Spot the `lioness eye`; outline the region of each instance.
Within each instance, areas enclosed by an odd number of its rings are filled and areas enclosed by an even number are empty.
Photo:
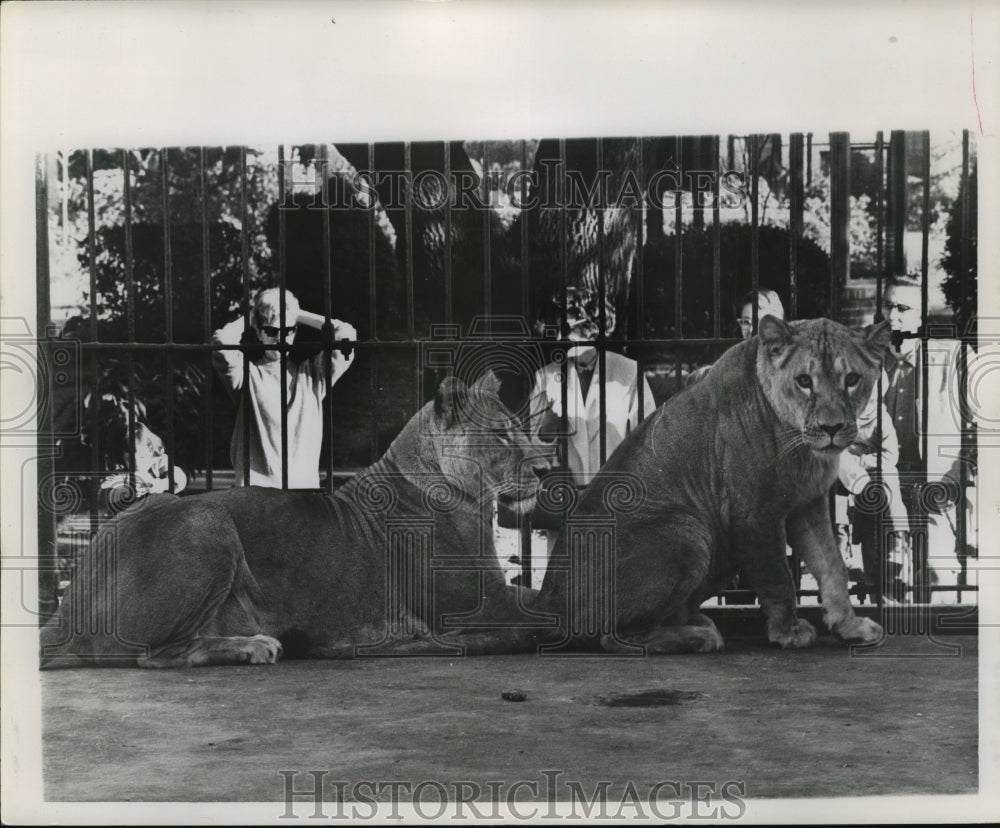
[[[806,374],[802,374],[795,377],[795,381],[800,388],[805,389],[810,389],[812,386],[812,380],[810,376]]]
[[[847,388],[852,388],[859,384],[861,378],[858,374],[854,373],[848,373],[845,377],[844,383]]]

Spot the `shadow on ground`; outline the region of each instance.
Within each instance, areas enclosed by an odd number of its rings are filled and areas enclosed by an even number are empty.
[[[546,798],[546,778],[557,778],[556,795],[564,799],[566,781],[579,782],[590,793],[601,779],[612,781],[609,797],[620,794],[630,780],[640,791],[665,780],[742,781],[747,798],[972,793],[978,789],[977,638],[969,635],[946,639],[949,649],[917,636],[898,636],[862,656],[824,637],[814,649],[792,652],[772,650],[758,639],[730,639],[722,654],[649,658],[599,656],[371,659],[285,662],[276,666],[204,668],[186,670],[92,669],[42,673],[45,799],[57,801],[283,801],[285,778],[279,771],[298,771],[297,789],[313,785],[306,771],[327,771],[331,781],[392,780],[436,780],[452,791],[455,780],[473,781],[489,800],[489,780],[536,782],[520,789],[518,799]]]

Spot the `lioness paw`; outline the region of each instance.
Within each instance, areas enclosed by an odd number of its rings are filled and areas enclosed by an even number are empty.
[[[783,648],[803,648],[811,646],[816,640],[816,630],[810,622],[804,619],[796,618],[792,622],[788,630],[769,630],[769,639],[772,643]]]
[[[880,642],[884,636],[884,631],[880,624],[867,618],[855,616],[835,625],[832,630],[834,636],[845,643],[858,644],[872,644]]]
[[[269,636],[258,634],[247,639],[245,653],[247,664],[275,664],[282,654],[282,646],[278,640]]]

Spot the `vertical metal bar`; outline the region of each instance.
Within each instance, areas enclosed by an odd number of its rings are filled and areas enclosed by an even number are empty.
[[[566,340],[568,331],[568,304],[567,299],[569,256],[569,231],[568,214],[569,206],[566,201],[568,174],[566,168],[567,161],[566,140],[559,138],[559,166],[560,174],[557,180],[557,203],[560,207],[561,222],[560,251],[561,293],[560,308],[561,312],[560,339]],[[562,411],[560,428],[561,436],[559,442],[560,465],[564,469],[568,469],[568,372],[572,369],[565,358],[560,366],[560,384]]]
[[[240,195],[241,241],[243,292],[243,307],[245,331],[249,331],[251,307],[250,303],[249,234],[247,163],[247,148],[244,144],[240,149]],[[243,351],[243,380],[241,396],[242,400],[243,424],[244,485],[250,486],[250,447],[251,405],[249,400],[250,352]]]
[[[89,148],[85,154],[86,198],[87,206],[88,236],[89,283],[90,289],[89,305],[90,323],[90,338],[92,342],[99,342],[97,319],[97,297],[98,289],[97,285],[96,254],[96,223],[95,219],[93,153]]]
[[[683,277],[682,265],[683,251],[683,186],[680,186],[675,194],[675,234],[674,260],[675,272],[674,293],[676,338],[683,338],[682,324],[683,320],[682,306],[683,296],[683,289],[682,285]],[[682,136],[675,136],[676,161],[680,177],[683,183]]]
[[[173,494],[175,488],[174,461],[174,453],[176,449],[174,414],[174,399],[173,360],[172,351],[168,349],[165,353],[166,368],[164,375],[167,427],[167,445],[168,483],[169,491]]]
[[[169,159],[168,150],[165,146],[161,151],[161,171],[163,223],[164,269],[164,286],[166,342],[173,343],[173,300],[169,192]],[[175,427],[173,416],[174,405],[173,392],[173,365],[172,352],[167,349],[165,379],[166,391],[168,483],[170,493],[174,491],[174,452],[176,448]]]
[[[369,337],[372,342],[377,342],[377,280],[376,215],[377,196],[372,179],[369,194],[371,201],[368,205],[369,213],[368,235],[369,275]],[[377,407],[379,352],[376,348],[371,351],[369,363],[370,425],[370,461],[375,462],[380,456],[378,435]],[[374,143],[369,142],[368,147],[368,170],[374,177],[375,163],[375,154]]]
[[[812,133],[811,132],[806,135],[806,185],[807,187],[811,186],[812,175],[813,139]]]
[[[528,217],[524,206],[527,199],[527,188],[524,174],[520,178],[520,217],[521,289],[520,314],[522,318],[526,318],[529,312],[530,297],[529,286],[529,254]],[[521,584],[532,587],[532,559],[531,526],[530,519],[519,518],[520,529],[519,550],[521,565]],[[527,141],[523,139],[520,142],[520,173],[527,171]],[[530,417],[530,412],[526,411],[521,425],[527,433],[531,434],[533,427]],[[446,262],[450,260],[450,235],[446,233]],[[450,222],[450,208],[446,215]],[[446,174],[446,181],[450,181],[450,176]],[[452,322],[449,314],[447,321]],[[447,272],[450,280],[450,270]],[[446,224],[446,231],[450,229]]]
[[[89,482],[90,528],[92,537],[96,532],[98,517],[99,482],[97,473],[101,471],[99,444],[99,419],[101,400],[99,369],[96,350],[91,354],[90,365],[91,386],[90,391],[90,410],[91,478]],[[85,158],[87,205],[89,274],[90,284],[90,330],[92,342],[98,342],[97,309],[96,223],[94,196],[94,182],[93,151],[88,149]]]
[[[124,237],[125,241],[126,310],[127,338],[128,342],[135,342],[136,338],[135,321],[135,301],[134,268],[132,227],[131,192],[129,151],[121,150],[121,159],[123,174]]]
[[[91,475],[89,482],[90,528],[91,538],[96,534],[99,518],[99,473],[103,471],[100,459],[100,422],[101,394],[98,355],[96,350],[91,352],[90,359],[90,370],[91,384],[89,420],[91,453],[90,451]]]
[[[927,313],[929,257],[930,201],[930,138],[929,131],[922,131],[921,136],[922,146],[921,171],[923,182],[921,217],[921,268],[922,290],[922,324],[926,325]]]
[[[753,295],[751,302],[752,331],[756,332],[759,320],[758,316],[759,266],[759,196],[758,175],[759,153],[758,136],[752,133],[748,138],[748,169],[750,177],[751,206],[751,284]]]
[[[36,157],[35,183],[36,253],[36,312],[37,358],[40,364],[49,365],[48,341],[51,322],[50,261],[48,233],[48,219],[49,209],[47,167],[48,159],[44,153]],[[44,500],[39,497],[38,520],[38,554],[40,561],[38,572],[39,620],[43,622],[58,609],[57,530],[55,513],[44,506]],[[48,441],[54,439],[53,408],[49,403],[52,398],[52,376],[47,370],[40,380],[46,384],[38,390],[36,411],[38,435]],[[51,452],[39,451],[37,462],[38,485],[54,485],[55,463]],[[64,169],[68,169],[68,159]]]
[[[645,291],[645,261],[646,223],[647,217],[646,206],[641,199],[639,203],[633,209],[633,214],[636,225],[636,232],[637,242],[635,299],[637,337],[640,341],[644,339],[646,334],[644,305]],[[641,137],[636,137],[637,153],[637,165],[636,176],[641,186],[645,179],[645,154],[646,140]]]
[[[168,150],[165,146],[160,152],[163,221],[164,285],[166,342],[170,343],[174,342],[173,331],[173,306],[172,271],[169,195],[169,161]]]
[[[368,196],[370,200],[368,204],[368,245],[369,277],[368,318],[369,336],[371,340],[377,340],[377,298],[376,267],[377,257],[376,236],[377,226],[376,222],[377,196],[373,179],[369,183]],[[368,143],[368,171],[373,178],[375,164],[374,155],[374,143]]]
[[[884,235],[885,229],[885,200],[883,195],[884,181],[884,138],[882,130],[876,133],[875,152],[875,172],[877,181],[875,202],[876,224],[876,320],[881,320],[881,309],[883,285],[883,274],[885,255]]]
[[[318,151],[321,198],[324,206],[323,221],[323,281],[325,322],[330,324],[332,317],[332,256],[331,225],[332,216],[329,206],[329,145],[325,142],[319,146]],[[332,348],[329,353],[324,352],[324,373],[326,384],[324,403],[328,451],[326,460],[327,472],[327,490],[332,493],[334,486],[334,409],[331,397],[332,383]]]
[[[789,275],[790,279],[789,296],[789,314],[792,319],[798,318],[798,310],[799,244],[803,234],[804,218],[803,153],[803,133],[792,133],[789,140],[790,219],[789,260]]]
[[[830,292],[830,316],[834,319],[839,319],[839,299],[840,289],[848,283],[850,272],[850,244],[849,233],[850,211],[850,142],[848,132],[830,132],[831,211],[831,269]]]
[[[905,252],[903,245],[906,224],[907,208],[907,168],[905,131],[893,130],[890,134],[890,141],[888,155],[888,197],[887,208],[888,228],[887,233],[888,271],[890,275],[900,275],[906,272]]]
[[[212,329],[212,294],[207,176],[205,146],[199,146],[199,176],[201,200],[202,252],[203,307],[203,341],[207,343],[211,341]],[[206,490],[213,490],[213,457],[214,453],[213,428],[213,368],[210,351],[206,351],[203,360],[205,380],[204,388],[203,425],[205,436],[205,480]]]
[[[882,282],[884,262],[884,240],[883,236],[885,227],[883,190],[884,184],[884,166],[883,162],[884,144],[883,132],[876,132],[875,154],[876,193],[875,198],[876,230],[876,288],[874,321],[880,321],[882,317]],[[879,551],[879,572],[875,594],[875,602],[879,608],[883,607],[885,598],[883,585],[888,583],[890,577],[888,556],[881,552],[885,543],[884,520],[882,513],[876,513],[874,523],[876,546]],[[876,434],[882,434],[884,426],[883,413],[884,387],[881,370],[876,381],[877,404],[876,409]],[[882,480],[883,462],[882,452],[875,453],[876,463],[876,479]]]
[[[969,305],[969,247],[971,207],[970,156],[970,134],[968,130],[962,130],[962,163],[960,191],[963,195],[960,217],[960,309],[965,329],[960,332],[960,341],[958,374],[961,439],[959,470],[959,497],[956,507],[956,541],[961,568],[960,585],[964,585],[967,578],[967,560],[965,552],[968,546],[968,518],[969,512],[968,491],[969,487],[967,459],[971,457],[975,436],[971,429],[968,414],[968,380],[967,347],[968,339],[973,337],[972,315]],[[961,603],[962,594],[960,589],[956,596],[956,602]]]
[[[599,452],[600,464],[603,466],[607,458],[606,387],[606,352],[602,341],[607,337],[607,318],[605,304],[607,292],[605,262],[605,249],[604,238],[605,230],[603,205],[604,201],[601,185],[604,156],[603,151],[603,139],[598,137],[596,141],[596,163],[598,188],[597,219],[597,273],[599,306],[598,311],[598,364],[597,369],[600,374],[599,395]]]
[[[674,291],[675,315],[675,338],[684,339],[682,306],[683,300],[683,179],[683,137],[678,134],[675,138],[675,148],[676,160],[680,181],[678,190],[675,194],[676,202],[674,206],[675,212],[674,255],[675,275]],[[682,380],[683,374],[681,352],[676,350],[674,356],[675,379],[677,391],[682,388]]]
[[[286,324],[286,275],[287,231],[285,210],[278,209],[278,264],[279,298],[279,337],[280,393],[281,486],[283,490],[288,488],[289,465],[288,438],[288,358],[284,328]],[[285,173],[285,144],[278,144],[278,175],[279,205],[284,203],[289,189]]]
[[[921,214],[921,325],[920,332],[921,375],[918,379],[920,386],[921,408],[921,438],[923,465],[923,476],[926,481],[928,460],[928,424],[930,391],[929,382],[927,322],[928,310],[928,272],[929,266],[928,247],[930,223],[930,139],[928,131],[922,131],[921,136],[921,176],[923,180]],[[925,529],[923,540],[925,545],[923,564],[930,570],[929,559],[931,552],[929,544],[929,535]],[[930,591],[925,589],[925,594],[920,597],[921,602],[930,602]]]
[[[885,207],[883,195],[884,179],[884,139],[882,130],[876,133],[875,152],[876,195],[875,202],[876,224],[876,280],[875,313],[874,321],[881,321],[882,316],[883,271],[885,254],[884,245],[885,217]],[[882,414],[884,390],[880,371],[877,386],[876,433],[883,434]],[[882,452],[876,452],[876,473],[881,478],[882,468]]]
[[[527,186],[526,177],[522,174],[520,178],[520,222],[521,232],[520,245],[522,269],[521,274],[521,290],[520,313],[521,317],[528,317],[530,301],[530,279],[528,221],[524,206],[527,200]],[[527,169],[528,163],[527,140],[521,139],[521,151],[520,172],[524,173]],[[446,241],[449,241],[449,252],[450,250],[450,237],[446,235]]]
[[[444,250],[443,263],[444,267],[445,307],[445,324],[450,325],[453,320],[453,283],[452,260],[452,239],[453,225],[452,202],[451,196],[452,192],[451,184],[452,176],[451,143],[445,140],[444,145],[444,177],[446,184],[446,195],[444,207]]]
[[[644,205],[641,201],[632,209],[636,227],[636,272],[635,301],[637,326],[636,337],[641,343],[645,338],[644,290],[645,272],[645,212]],[[645,405],[646,401],[643,391],[644,366],[646,357],[645,351],[641,350],[633,355],[630,348],[630,355],[635,357],[637,365],[638,417],[640,421],[646,417]],[[645,142],[643,138],[636,136],[637,156],[637,166],[636,177],[641,186],[645,179],[645,167],[644,158]]]
[[[713,336],[717,339],[721,337],[721,189],[721,139],[719,135],[715,135],[713,145],[713,160],[715,172],[713,188],[712,264],[713,296]]]
[[[493,290],[491,251],[491,226],[492,210],[490,206],[491,200],[489,142],[483,141],[483,178],[484,200],[485,206],[483,216],[483,270],[484,312],[486,319],[486,330],[491,333],[493,329],[492,313],[493,305],[492,288]]]
[[[407,141],[404,145],[404,161],[406,189],[406,197],[404,206],[405,218],[406,250],[406,300],[408,340],[413,341],[415,337],[415,313],[413,253],[414,247],[413,232],[413,185],[412,152],[411,142]]]
[[[962,162],[960,190],[963,196],[960,217],[960,271],[961,277],[959,281],[961,313],[965,324],[965,329],[959,333],[961,337],[972,336],[974,329],[970,323],[974,316],[969,302],[970,298],[969,288],[970,258],[969,240],[972,229],[970,221],[971,215],[971,201],[972,197],[970,171],[970,133],[967,129],[962,132]],[[962,409],[963,415],[968,412],[964,405]],[[960,386],[964,389],[964,377]]]
[[[132,228],[131,190],[129,152],[123,149],[121,155],[123,178],[124,231],[125,247],[126,303],[126,335],[128,342],[136,342],[134,267],[134,260]],[[126,358],[128,381],[128,409],[127,413],[128,455],[128,485],[134,492],[136,485],[136,459],[135,455],[136,437],[135,406],[135,372],[134,353],[129,349]]]

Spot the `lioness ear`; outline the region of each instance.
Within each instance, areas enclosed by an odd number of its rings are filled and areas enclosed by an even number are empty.
[[[869,352],[870,352],[880,364],[891,344],[891,329],[888,321],[883,321],[875,325],[868,325],[863,329],[864,343]]]
[[[791,343],[793,336],[793,330],[789,324],[783,320],[771,315],[765,315],[760,318],[758,325],[758,335],[769,355],[776,356],[787,345]]]
[[[445,421],[446,426],[452,426],[457,422],[460,410],[467,405],[468,389],[462,381],[455,377],[446,377],[439,386],[435,399],[435,412],[437,416]]]

